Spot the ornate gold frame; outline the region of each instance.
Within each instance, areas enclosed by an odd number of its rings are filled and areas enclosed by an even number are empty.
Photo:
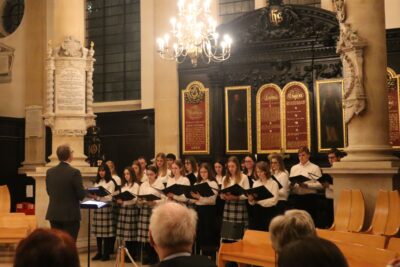
[[[290,153],[297,153],[298,149],[291,149],[287,150],[286,145],[287,147],[286,140],[286,125],[285,106],[286,102],[285,95],[287,88],[291,87],[293,85],[297,85],[299,86],[305,91],[306,95],[306,105],[307,112],[306,110],[307,130],[307,146],[310,150],[311,148],[311,133],[310,126],[310,109],[309,94],[307,86],[303,83],[295,81],[296,82],[290,82],[285,85],[282,91],[281,104],[281,113],[283,117],[282,120],[282,138],[283,148],[285,152]]]
[[[277,152],[281,152],[281,150],[262,150],[261,147],[261,113],[260,100],[262,92],[268,87],[272,87],[273,88],[277,91],[280,96],[280,116],[281,138],[281,145],[280,143],[281,148],[283,147],[282,130],[283,117],[282,112],[282,92],[281,88],[277,85],[273,83],[268,83],[270,84],[265,84],[260,87],[257,93],[256,98],[256,120],[257,142],[257,153],[261,154],[263,153],[265,154]]]
[[[392,78],[397,78],[397,83],[398,101],[398,105],[399,119],[399,123],[400,121],[400,74],[397,74],[392,68],[388,67],[387,68],[387,72],[391,77]],[[397,150],[400,149],[400,146],[392,146],[392,148]]]
[[[182,109],[181,113],[182,125],[181,123],[182,135],[182,153],[186,155],[191,155],[210,154],[210,136],[209,115],[209,89],[204,86],[202,82],[198,81],[193,81],[183,90],[181,92]],[[185,148],[185,93],[190,91],[190,90],[193,85],[198,85],[200,89],[200,91],[205,93],[205,98],[206,120],[206,150],[192,151],[186,151]]]
[[[251,86],[235,86],[233,87],[225,87],[225,124],[226,132],[225,130],[226,140],[226,153],[229,154],[237,154],[252,153],[252,138],[251,117]],[[228,101],[228,91],[233,91],[236,90],[246,90],[247,102],[247,138],[248,136],[247,145],[248,150],[230,150],[229,147],[229,122]]]
[[[317,80],[316,83],[316,93],[315,91],[316,97],[317,118],[317,124],[318,144],[318,152],[326,152],[330,150],[332,148],[322,148],[321,145],[321,124],[320,103],[320,85],[323,84],[336,83],[341,82],[342,96],[343,98],[344,90],[344,83],[343,79],[328,79],[326,80]],[[344,109],[342,106],[343,114],[343,139],[344,147],[341,147],[337,149],[342,149],[347,146],[347,129],[344,116]]]

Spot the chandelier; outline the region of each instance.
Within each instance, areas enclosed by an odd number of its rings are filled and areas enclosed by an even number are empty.
[[[198,58],[202,58],[203,61],[208,64],[212,61],[215,62],[221,62],[230,58],[232,40],[230,36],[226,34],[221,38],[216,30],[217,22],[212,18],[210,8],[211,0],[178,0],[178,18],[173,17],[170,21],[172,30],[161,38],[157,39],[158,48],[157,51],[162,59],[173,60],[179,63],[185,62],[186,57],[189,57],[193,66],[196,67],[198,62]]]

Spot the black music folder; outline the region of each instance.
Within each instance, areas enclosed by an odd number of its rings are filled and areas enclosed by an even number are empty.
[[[289,180],[292,184],[296,184],[296,183],[298,184],[306,182],[311,180],[311,179],[302,175],[297,175],[299,176],[294,176],[289,178]]]
[[[85,200],[87,201],[83,201],[80,203],[80,207],[84,209],[97,209],[109,206],[109,203],[100,201],[90,200]]]
[[[225,193],[223,194],[230,193],[232,195],[236,196],[240,196],[244,194],[245,193],[245,189],[244,189],[240,186],[237,184],[233,184],[235,185],[226,188],[220,191],[220,193]]]
[[[185,193],[185,188],[191,186],[182,185],[178,184],[174,184],[174,185],[167,187],[164,189],[160,190],[163,194],[167,195],[168,193],[172,193],[173,195],[177,195],[177,196],[181,195]]]
[[[89,194],[93,194],[97,196],[102,197],[107,196],[111,194],[111,192],[110,192],[102,186],[98,186],[100,187],[91,187],[87,189],[87,191]]]
[[[212,188],[210,187],[208,183],[205,182],[205,183],[196,184],[192,186],[184,188],[185,190],[184,195],[185,193],[186,198],[194,199],[196,198],[192,197],[191,192],[195,193],[199,193],[201,197],[209,197],[214,195],[217,193],[214,193]],[[217,187],[216,189],[215,187],[214,190],[218,191]]]
[[[252,195],[256,201],[258,201],[271,198],[274,196],[265,186],[260,186],[246,190],[246,194],[248,195]]]
[[[138,198],[143,199],[147,201],[151,201],[160,200],[161,198],[153,194],[148,194],[144,195],[139,195],[137,196]]]
[[[333,178],[328,174],[322,174],[322,176],[316,180],[322,184],[324,183],[333,184]]]
[[[278,184],[278,188],[281,189],[283,186],[282,185],[275,176],[272,175],[271,178]]]
[[[120,199],[124,201],[128,201],[133,199],[137,197],[136,196],[130,192],[129,191],[125,191],[123,192],[118,194],[113,197],[116,199]]]

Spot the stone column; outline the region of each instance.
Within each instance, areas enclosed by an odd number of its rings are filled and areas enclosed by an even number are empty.
[[[255,0],[255,9],[257,9],[262,8],[266,6],[266,0]]]
[[[388,97],[386,87],[386,45],[384,0],[369,1],[359,0],[344,1],[340,0],[335,0],[341,31],[341,36],[338,45],[338,50],[341,54],[343,65],[345,88],[345,95],[344,99],[345,113],[348,129],[348,146],[345,150],[349,154],[341,162],[335,163],[333,167],[324,171],[334,176],[335,200],[339,195],[340,191],[345,188],[362,189],[366,203],[366,225],[370,224],[375,204],[376,195],[379,189],[392,190],[398,180],[397,174],[399,163],[396,158],[392,156],[392,150],[389,143]]]

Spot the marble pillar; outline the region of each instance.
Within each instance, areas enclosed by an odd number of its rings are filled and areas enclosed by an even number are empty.
[[[341,29],[341,35],[338,44],[338,50],[341,54],[344,68],[345,94],[344,100],[345,114],[348,130],[348,147],[344,150],[349,154],[340,162],[334,163],[333,167],[323,171],[330,174],[334,177],[335,198],[336,200],[341,190],[347,188],[361,189],[366,202],[366,225],[370,224],[375,204],[376,195],[379,189],[388,190],[393,190],[398,182],[399,161],[392,154],[392,149],[389,145],[389,125],[387,101],[386,78],[386,46],[385,23],[384,0],[371,1],[357,0],[347,1],[335,0],[338,17]]]

